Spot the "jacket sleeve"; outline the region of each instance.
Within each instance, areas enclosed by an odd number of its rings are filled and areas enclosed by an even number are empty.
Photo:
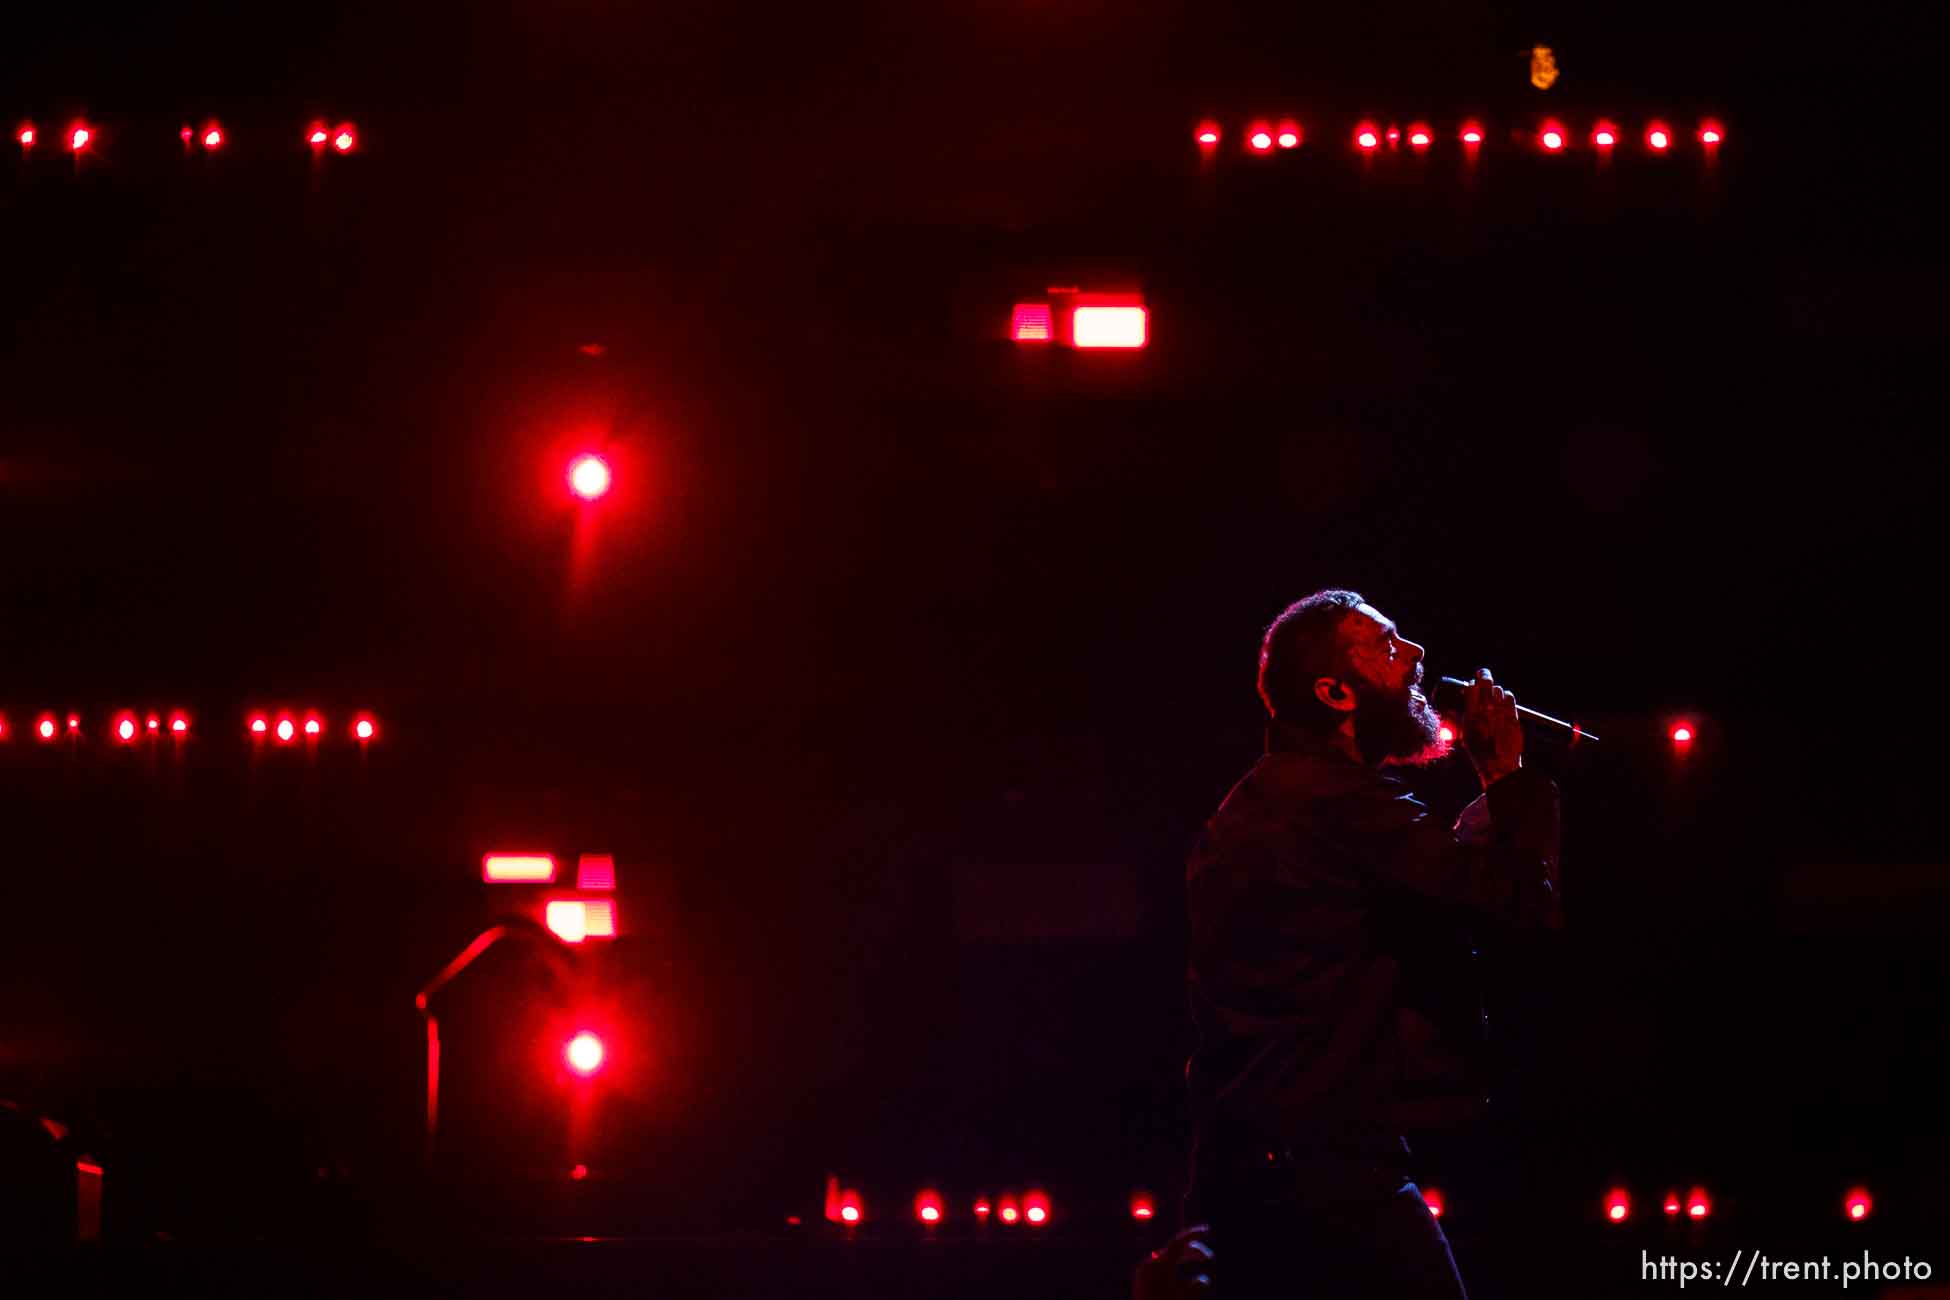
[[[1516,928],[1559,929],[1563,923],[1559,884],[1559,822],[1557,786],[1532,769],[1521,769],[1493,783],[1449,828],[1434,819],[1427,808],[1396,782],[1378,782],[1350,794],[1351,848],[1385,886],[1466,910]]]

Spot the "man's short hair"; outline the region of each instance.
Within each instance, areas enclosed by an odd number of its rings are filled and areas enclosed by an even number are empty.
[[[1282,721],[1329,731],[1345,717],[1317,700],[1312,686],[1319,677],[1345,677],[1348,673],[1341,632],[1344,620],[1366,601],[1360,593],[1342,589],[1323,589],[1289,605],[1267,629],[1260,650],[1258,690],[1269,713]]]

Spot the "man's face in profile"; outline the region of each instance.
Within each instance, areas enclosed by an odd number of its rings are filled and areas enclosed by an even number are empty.
[[[1395,623],[1373,607],[1363,603],[1343,620],[1342,636],[1350,677],[1356,696],[1354,726],[1356,743],[1367,762],[1421,766],[1445,756],[1450,748],[1440,739],[1440,718],[1420,688],[1424,647],[1401,637]]]

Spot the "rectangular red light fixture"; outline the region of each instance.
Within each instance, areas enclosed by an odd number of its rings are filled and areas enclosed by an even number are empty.
[[[582,899],[585,934],[592,938],[614,938],[616,934],[615,908],[613,899]]]
[[[609,855],[583,854],[578,859],[577,889],[585,891],[608,891],[615,889],[615,869],[613,857]]]
[[[1148,340],[1148,311],[1142,304],[1132,301],[1099,303],[1079,302],[1072,315],[1072,344],[1079,349],[1136,349],[1146,347]]]
[[[1016,303],[1013,309],[1011,327],[1011,339],[1016,342],[1047,342],[1053,339],[1052,314],[1050,305],[1039,303]]]
[[[556,877],[556,863],[550,855],[492,854],[483,857],[483,880],[488,883],[552,883]]]

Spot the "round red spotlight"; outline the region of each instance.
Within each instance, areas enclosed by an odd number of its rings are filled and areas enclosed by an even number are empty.
[[[1439,727],[1438,733],[1438,737],[1441,742],[1445,744],[1450,744],[1454,742],[1455,738],[1455,734],[1452,728],[1445,724]]]
[[[278,720],[275,729],[276,738],[282,743],[290,743],[295,733],[295,728],[289,718]]]
[[[133,719],[124,717],[116,725],[116,735],[124,744],[132,741],[136,733],[137,728]]]
[[[1130,1203],[1130,1212],[1133,1219],[1141,1221],[1151,1220],[1155,1215],[1155,1201],[1148,1191],[1139,1190],[1133,1192]]]
[[[329,140],[329,133],[323,124],[315,122],[308,127],[306,133],[306,142],[315,150],[322,150]]]
[[[973,1213],[978,1220],[986,1222],[992,1211],[991,1205],[987,1199],[978,1199],[972,1207]]]
[[[1670,148],[1671,138],[1669,131],[1661,124],[1655,123],[1648,128],[1646,135],[1646,142],[1649,148],[1656,152],[1663,152]]]
[[[1695,1187],[1688,1195],[1686,1207],[1686,1215],[1695,1220],[1707,1218],[1710,1213],[1710,1202],[1704,1189]]]
[[[1618,132],[1616,126],[1608,121],[1600,121],[1594,128],[1592,138],[1594,146],[1601,149],[1608,149],[1614,147],[1618,140]]]
[[[44,717],[37,722],[36,732],[43,741],[51,741],[55,736],[57,728],[54,720],[50,717]]]
[[[1249,137],[1248,143],[1255,152],[1266,152],[1272,148],[1274,140],[1270,132],[1262,128],[1254,131]]]
[[[999,1200],[996,1211],[997,1216],[1003,1223],[1012,1225],[1017,1223],[1021,1216],[1021,1211],[1013,1198],[1005,1196]]]
[[[355,148],[357,143],[357,135],[355,130],[350,124],[340,126],[334,134],[331,142],[334,149],[341,154],[347,154]]]
[[[1678,1217],[1682,1211],[1682,1204],[1677,1192],[1669,1192],[1663,1203],[1663,1212],[1669,1217]]]
[[[1482,143],[1484,136],[1481,126],[1474,122],[1464,123],[1459,135],[1461,142],[1469,146],[1476,146]]]
[[[220,127],[212,124],[203,131],[202,142],[206,150],[214,150],[219,148],[225,143],[225,136]]]
[[[23,124],[17,131],[17,140],[23,149],[30,149],[37,141],[37,132],[32,124]]]
[[[1864,1188],[1855,1188],[1848,1193],[1845,1200],[1845,1214],[1850,1221],[1859,1221],[1868,1217],[1873,1207],[1872,1199]]]
[[[607,494],[612,484],[612,473],[607,463],[602,457],[592,454],[586,454],[576,458],[569,467],[568,480],[571,491],[585,501],[594,501]]]
[[[1438,1188],[1422,1188],[1422,1197],[1432,1216],[1439,1219],[1445,1214],[1446,1202],[1442,1193]]]
[[[77,124],[71,129],[69,137],[69,147],[72,152],[77,154],[87,149],[94,138],[93,130],[84,124]]]
[[[155,715],[149,715],[145,723],[146,730],[153,732],[159,732],[161,725],[161,719]]]
[[[1391,146],[1397,145],[1400,142],[1402,133],[1398,127],[1390,126],[1386,132],[1386,139]]]
[[[1695,733],[1689,726],[1682,724],[1674,727],[1670,732],[1671,740],[1678,745],[1685,745],[1690,743],[1694,738]]]
[[[1277,136],[1276,142],[1281,149],[1291,149],[1297,147],[1300,142],[1300,137],[1296,132],[1284,131]]]
[[[172,717],[170,724],[170,729],[173,734],[181,735],[187,733],[189,726],[187,718],[180,714]]]
[[[254,734],[264,734],[267,730],[267,722],[263,717],[259,716],[251,719],[249,723],[249,730]]]
[[[353,729],[355,737],[362,741],[368,741],[374,737],[377,728],[370,718],[360,718],[355,723]]]
[[[1539,139],[1542,146],[1545,150],[1554,152],[1563,150],[1565,143],[1564,133],[1558,128],[1546,128],[1540,135]]]
[[[602,1067],[605,1057],[605,1049],[601,1039],[591,1031],[581,1031],[570,1039],[564,1050],[565,1059],[570,1068],[578,1074],[588,1078]]]
[[[924,1224],[932,1225],[941,1222],[944,1216],[943,1203],[938,1193],[932,1189],[924,1189],[916,1195],[914,1206],[917,1219]]]
[[[1373,126],[1364,124],[1356,129],[1355,140],[1357,147],[1364,151],[1372,151],[1378,148],[1380,141],[1379,134]]]
[[[1699,140],[1706,146],[1715,146],[1721,143],[1723,139],[1723,130],[1717,123],[1709,122],[1702,123],[1699,133]]]
[[[1199,124],[1195,134],[1196,141],[1201,147],[1209,149],[1217,145],[1223,136],[1217,122],[1206,121]]]
[[[584,1181],[588,1176],[588,1168],[586,1164],[578,1163],[570,1169],[570,1178],[574,1181]]]
[[[850,1224],[859,1222],[861,1216],[861,1210],[855,1205],[846,1205],[841,1208],[840,1215],[842,1220]]]
[[[1625,1188],[1615,1188],[1608,1194],[1605,1204],[1605,1211],[1607,1220],[1615,1223],[1624,1221],[1629,1217],[1630,1207],[1629,1195]]]
[[[78,732],[81,725],[81,721],[79,715],[73,714],[69,714],[66,721],[67,729],[71,732]]]
[[[1418,150],[1427,149],[1431,143],[1432,138],[1429,132],[1425,129],[1418,128],[1411,131],[1409,137],[1409,142],[1412,147]]]
[[[308,737],[316,737],[322,732],[322,725],[320,720],[315,717],[308,717],[303,725],[303,730]]]

